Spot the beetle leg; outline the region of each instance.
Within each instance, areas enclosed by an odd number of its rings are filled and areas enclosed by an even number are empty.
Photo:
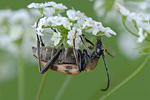
[[[81,53],[78,49],[78,52],[75,48],[75,40],[77,31],[76,31],[73,38],[73,50],[76,62],[77,67],[78,65],[79,71],[80,73],[82,70],[81,66],[82,62],[81,59],[82,61],[81,57],[82,59],[81,54]],[[79,59],[78,57],[79,55]],[[80,63],[79,61],[80,59]]]
[[[45,43],[44,45],[41,35],[40,38],[41,46],[45,46]]]
[[[79,66],[78,64],[79,71],[80,73],[83,69],[82,62],[82,54],[80,50],[78,50],[78,54],[79,58],[78,57],[79,63],[78,62]]]
[[[37,34],[37,46],[38,58],[39,70],[40,72],[41,70],[41,63],[40,50],[40,45],[39,36]]]
[[[76,64],[78,64],[77,57],[77,53],[75,48],[75,44],[76,32],[75,33],[73,37],[73,50],[76,61]]]
[[[83,38],[81,35],[79,35],[84,46],[87,51],[88,55],[91,56],[88,46],[84,43]]]
[[[90,46],[87,47],[91,50],[94,49],[94,45],[90,40],[83,36],[85,36],[83,33],[82,35],[86,41],[87,42],[92,45]]]
[[[40,51],[40,43],[41,41],[41,46],[44,46],[44,44],[40,35],[40,40],[38,34],[36,34],[37,36],[37,46],[38,58],[39,70],[40,72],[41,70],[41,64]],[[42,17],[43,19],[43,15],[41,18],[39,18],[37,22],[36,23],[36,28],[38,28],[38,24],[40,20]]]
[[[86,41],[86,42],[90,43],[93,47],[95,45],[88,39],[84,37],[85,35],[83,33],[82,35]]]
[[[44,67],[40,72],[42,74],[43,74],[50,68],[51,68],[52,65],[62,50],[60,49],[58,49],[58,50],[54,55],[47,63]]]

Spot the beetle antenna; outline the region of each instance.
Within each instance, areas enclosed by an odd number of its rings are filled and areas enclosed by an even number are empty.
[[[107,87],[104,89],[100,89],[103,91],[104,91],[108,90],[110,82],[108,69],[105,61],[105,55],[103,51],[102,56],[104,63],[107,74],[108,84],[107,82]]]

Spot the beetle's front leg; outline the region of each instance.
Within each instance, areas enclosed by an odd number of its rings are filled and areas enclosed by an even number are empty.
[[[41,70],[41,64],[40,51],[40,42],[39,37],[36,33],[37,37],[37,48],[38,58],[39,70],[40,72]]]
[[[40,38],[41,46],[45,46],[45,43],[44,45],[41,35]]]
[[[57,51],[51,59],[49,60],[48,61],[46,65],[44,67],[40,72],[42,74],[44,74],[50,67],[51,69],[51,67],[58,56],[61,52],[63,50],[59,49]]]

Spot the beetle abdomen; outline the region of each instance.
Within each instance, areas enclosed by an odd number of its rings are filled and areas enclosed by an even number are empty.
[[[80,73],[79,70],[78,66],[75,63],[75,58],[73,54],[73,49],[71,48],[67,48],[66,50],[64,49],[63,48],[61,53],[55,61],[54,61],[52,66],[50,66],[50,69],[61,73],[72,75],[76,75]],[[50,60],[53,56],[56,53],[57,49],[53,47],[41,47],[40,49],[41,65],[45,66],[47,64],[48,60]],[[37,49],[36,47],[32,47],[33,54],[36,60],[38,61],[38,56]]]
[[[69,64],[55,64],[49,69],[62,73],[72,75],[76,75],[80,73],[77,65]]]

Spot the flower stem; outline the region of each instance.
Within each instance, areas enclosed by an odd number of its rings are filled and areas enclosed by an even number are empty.
[[[128,28],[125,23],[126,21],[126,16],[122,16],[122,22],[127,31],[131,33],[133,35],[137,37],[140,37],[138,35],[134,33],[129,29]]]
[[[60,100],[60,98],[65,90],[66,87],[70,81],[70,80],[72,76],[67,76],[59,90],[57,94],[56,95],[55,99],[53,100]]]
[[[98,100],[103,100],[110,96],[111,95],[122,87],[133,78],[140,72],[142,71],[142,70],[146,65],[149,61],[150,59],[150,55],[148,55],[144,61],[132,74],[123,81],[118,85],[107,93],[107,94],[103,96]]]
[[[18,100],[24,100],[24,62],[22,54],[22,50],[20,48],[18,58]]]
[[[44,75],[41,82],[39,90],[37,94],[36,100],[40,100],[40,97],[44,86],[45,82],[48,72],[48,70]]]

